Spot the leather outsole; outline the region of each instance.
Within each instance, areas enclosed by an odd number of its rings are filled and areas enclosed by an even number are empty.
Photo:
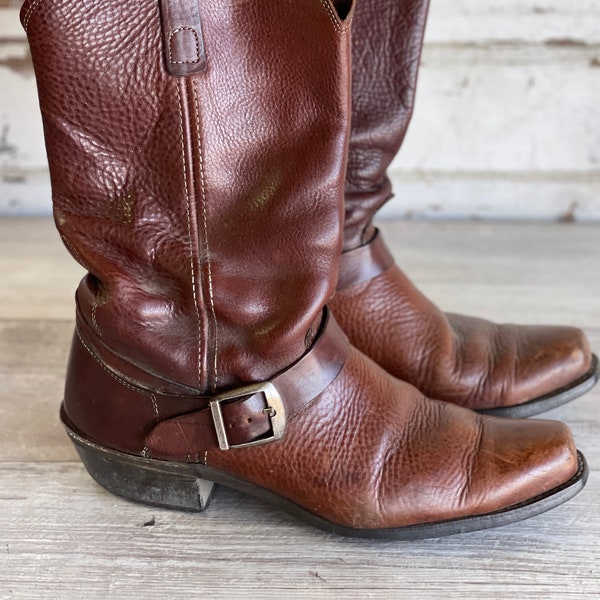
[[[150,505],[193,512],[202,512],[208,506],[214,483],[235,489],[266,502],[310,525],[328,532],[350,537],[405,541],[453,535],[503,526],[533,517],[556,507],[572,498],[584,488],[588,476],[588,469],[584,456],[578,451],[578,468],[576,473],[567,481],[551,490],[520,503],[490,513],[396,528],[372,529],[353,528],[335,523],[312,513],[295,503],[275,493],[202,464],[163,461],[128,454],[104,447],[84,438],[72,430],[65,421],[67,432],[86,468],[93,479],[108,491],[130,500]]]
[[[518,405],[488,409],[480,409],[475,412],[492,416],[511,418],[527,418],[550,410],[566,404],[587,393],[597,384],[600,379],[600,361],[596,355],[592,355],[592,363],[590,368],[585,374],[569,384],[547,394]]]

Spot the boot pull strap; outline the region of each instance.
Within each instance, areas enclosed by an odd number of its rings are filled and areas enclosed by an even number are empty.
[[[166,70],[173,76],[188,76],[206,71],[207,65],[198,0],[160,0],[160,5],[163,39],[163,44]]]

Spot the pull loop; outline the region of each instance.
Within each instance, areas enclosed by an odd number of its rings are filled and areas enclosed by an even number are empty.
[[[198,0],[160,0],[160,4],[165,64],[167,72],[174,76],[188,76],[206,71],[207,63]]]

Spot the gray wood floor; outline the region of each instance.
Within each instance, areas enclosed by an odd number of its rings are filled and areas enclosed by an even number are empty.
[[[81,271],[62,247],[49,220],[0,220],[0,599],[47,599],[278,598],[558,598],[600,598],[600,387],[574,403],[547,414],[569,423],[592,468],[588,487],[570,503],[529,521],[490,531],[411,543],[384,543],[343,539],[317,531],[239,494],[220,487],[208,512],[199,516],[138,506],[112,496],[97,486],[84,471],[61,428],[57,416],[73,316],[72,296]],[[460,223],[384,223],[383,227],[399,261],[423,289],[446,309],[520,322],[576,323],[586,329],[596,349],[600,349],[600,226]]]

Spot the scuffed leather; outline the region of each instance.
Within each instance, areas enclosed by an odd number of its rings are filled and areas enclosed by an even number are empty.
[[[254,448],[218,450],[215,431],[205,426],[192,428],[196,410],[203,404],[197,399],[156,394],[111,375],[76,336],[71,356],[66,402],[69,418],[86,437],[108,447],[138,455],[182,462],[198,461],[272,491],[333,522],[357,528],[395,527],[487,513],[528,499],[564,483],[577,471],[577,459],[572,439],[565,425],[549,421],[506,420],[481,416],[448,403],[429,400],[413,387],[393,378],[354,348],[339,377],[318,397],[289,419],[283,439]]]
[[[344,236],[344,250],[356,248],[371,239],[374,233],[371,223],[374,214],[392,196],[391,183],[386,174],[387,169],[403,142],[413,110],[418,71],[429,0],[360,0],[356,6],[353,21],[352,52],[352,121],[348,155]]]
[[[474,409],[488,409],[519,404],[551,392],[573,382],[590,368],[591,354],[585,335],[579,329],[567,327],[499,325],[477,318],[443,313],[415,287],[409,279],[396,265],[373,278],[338,292],[330,305],[338,321],[354,345],[393,375],[409,382],[429,396]]]
[[[311,330],[318,326],[321,310],[334,291],[341,243],[342,194],[349,120],[349,23],[340,21],[329,1],[304,0],[292,10],[288,2],[205,0],[198,3],[208,64],[206,72],[185,78],[172,77],[165,69],[158,0],[93,0],[82,5],[74,0],[56,0],[23,6],[39,91],[52,182],[55,222],[69,250],[90,272],[76,294],[86,320],[112,349],[142,367],[203,391],[214,391],[241,383],[267,379],[303,355]]]
[[[412,386],[387,376],[368,358],[353,349],[344,370],[329,388],[301,414],[289,423],[284,439],[272,444],[236,451],[210,451],[206,457],[206,464],[271,489],[330,521],[356,528],[397,527],[487,513],[516,503],[553,488],[572,477],[578,467],[575,449],[566,425],[549,421],[512,421],[480,416],[450,404],[428,400]],[[312,435],[310,446],[306,443],[308,435]]]
[[[68,369],[63,412],[70,427],[103,447],[166,460],[199,461],[277,493],[332,521],[357,527],[392,527],[485,513],[532,498],[568,480],[578,469],[572,438],[563,425],[546,421],[507,423],[424,398],[416,389],[391,377],[354,348],[337,378],[317,397],[290,413],[282,439],[256,448],[216,450],[214,431],[191,430],[195,446],[171,428],[206,407],[206,395],[222,387],[274,378],[304,353],[320,324],[322,311],[335,286],[341,241],[342,196],[349,109],[349,20],[342,21],[329,0],[293,2],[210,0],[199,2],[207,60],[207,72],[183,78],[169,76],[163,61],[159,2],[148,0],[54,0],[50,2],[28,1],[22,11],[33,54],[50,164],[57,226],[71,252],[90,272],[78,289],[79,320]],[[243,415],[236,413],[231,424],[245,428]]]
[[[385,172],[401,146],[411,118],[429,0],[362,0],[357,6],[354,18],[352,50],[353,66],[352,102],[353,108],[346,190],[344,253],[341,263],[337,295],[331,304],[335,314],[353,344],[395,376],[406,380],[433,397],[476,409],[485,409],[519,404],[554,391],[573,382],[591,367],[591,356],[587,341],[580,330],[569,328],[497,325],[478,319],[455,315],[445,315],[423,296],[397,267],[386,271],[369,256],[375,231],[371,223],[376,212],[391,195],[391,184]],[[356,274],[372,274],[375,278],[368,282]]]

